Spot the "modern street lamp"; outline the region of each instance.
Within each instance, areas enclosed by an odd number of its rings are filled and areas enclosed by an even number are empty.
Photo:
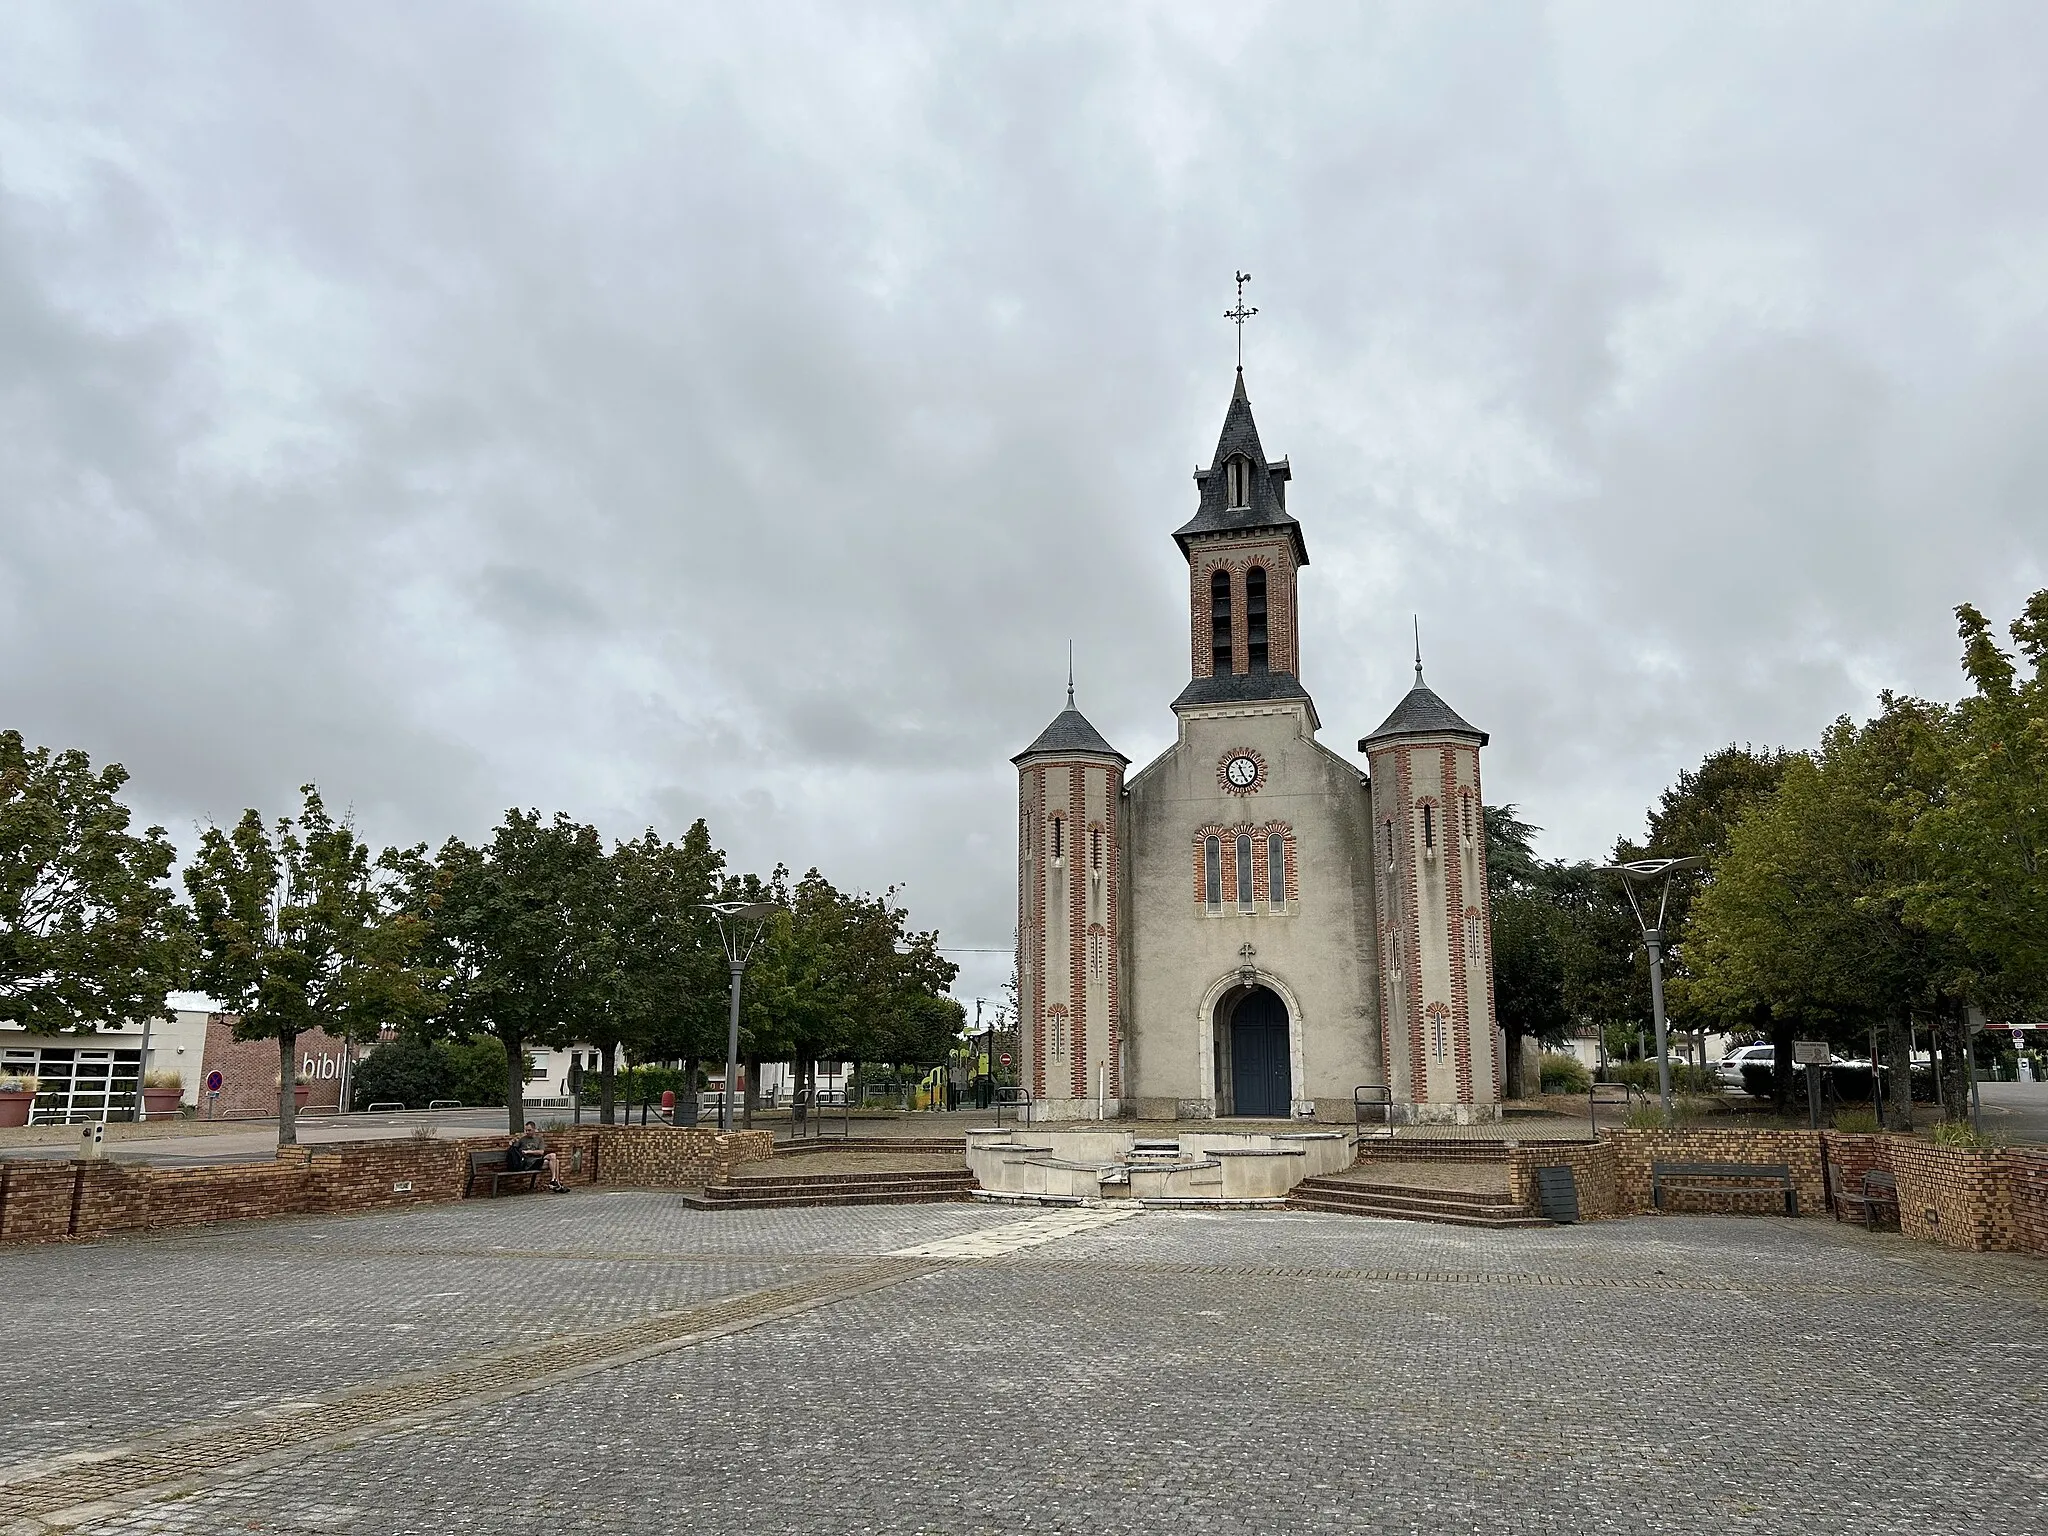
[[[733,1130],[733,1096],[737,1080],[742,976],[764,930],[766,921],[782,909],[774,903],[717,902],[703,904],[713,913],[718,926],[731,977],[728,1044],[725,1085],[721,1101],[720,1128],[723,1133]]]
[[[1656,1051],[1658,1059],[1661,1109],[1668,1124],[1672,1114],[1672,1098],[1663,979],[1664,927],[1672,881],[1677,875],[1701,867],[1703,860],[1699,855],[1682,858],[1646,859],[1605,867],[1602,872],[1620,875],[1631,907],[1643,933],[1649,957]],[[1655,924],[1647,917],[1638,888],[1659,885]]]

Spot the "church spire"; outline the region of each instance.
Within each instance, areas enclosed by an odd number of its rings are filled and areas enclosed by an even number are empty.
[[[1414,627],[1414,687],[1420,688],[1424,686],[1423,667],[1419,636],[1419,615],[1412,615]]]

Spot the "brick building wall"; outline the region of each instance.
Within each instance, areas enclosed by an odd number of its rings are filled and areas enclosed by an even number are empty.
[[[1621,1130],[1607,1136],[1617,1152],[1618,1207],[1625,1215],[1651,1212],[1653,1162],[1707,1162],[1787,1164],[1801,1216],[1827,1215],[1828,1209],[1822,1172],[1820,1136],[1811,1132],[1741,1129],[1689,1130]],[[1755,1194],[1681,1192],[1667,1196],[1665,1210],[1670,1213],[1755,1214],[1773,1210],[1767,1196]]]
[[[215,1013],[207,1018],[197,1102],[202,1117],[210,1112],[203,1085],[206,1074],[219,1069],[224,1077],[222,1092],[210,1107],[213,1116],[276,1116],[278,1106],[279,1050],[276,1040],[237,1041],[232,1034],[233,1015]],[[347,1042],[315,1029],[296,1038],[293,1072],[310,1078],[306,1111],[335,1111],[339,1106]]]

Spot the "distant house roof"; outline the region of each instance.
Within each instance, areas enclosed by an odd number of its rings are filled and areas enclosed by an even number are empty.
[[[1112,747],[1072,703],[1070,694],[1069,706],[1058,714],[1031,745],[1011,760],[1018,764],[1031,757],[1045,755],[1091,754],[1113,757],[1128,765],[1129,759]]]
[[[1309,564],[1299,524],[1285,509],[1285,485],[1292,477],[1287,459],[1269,463],[1263,453],[1240,369],[1210,469],[1195,472],[1201,502],[1194,517],[1173,535],[1185,554],[1193,539],[1201,536],[1272,529],[1285,530],[1292,542],[1298,565]],[[1242,455],[1253,467],[1243,505],[1232,507],[1224,466],[1229,459]]]

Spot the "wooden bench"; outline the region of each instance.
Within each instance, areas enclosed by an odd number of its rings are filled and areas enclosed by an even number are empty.
[[[1870,1169],[1863,1174],[1859,1194],[1844,1190],[1837,1193],[1837,1220],[1845,1207],[1858,1207],[1867,1230],[1876,1231],[1881,1216],[1888,1211],[1891,1225],[1895,1228],[1900,1224],[1899,1198],[1895,1176],[1886,1170]]]
[[[507,1153],[505,1149],[485,1151],[472,1151],[469,1158],[468,1176],[463,1197],[468,1198],[479,1180],[489,1178],[491,1197],[496,1198],[501,1184],[510,1181],[525,1180],[528,1191],[537,1190],[538,1181],[544,1170],[539,1166],[510,1170],[506,1168]]]
[[[1663,1210],[1665,1191],[1720,1194],[1754,1192],[1782,1195],[1785,1215],[1797,1215],[1796,1193],[1787,1164],[1709,1163],[1679,1163],[1659,1162],[1652,1165],[1652,1201],[1654,1209]],[[1752,1182],[1743,1186],[1731,1185],[1732,1180],[1772,1180],[1772,1184],[1760,1186]]]

